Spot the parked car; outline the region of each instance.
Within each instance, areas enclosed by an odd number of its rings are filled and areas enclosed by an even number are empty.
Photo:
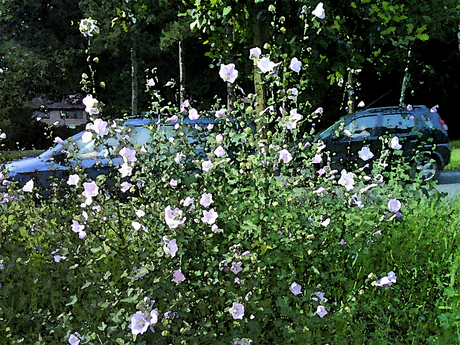
[[[407,108],[397,107],[391,107],[371,108],[346,115],[328,128],[318,133],[315,140],[321,140],[326,146],[325,151],[331,152],[329,156],[331,168],[341,170],[356,166],[362,167],[371,161],[359,158],[359,153],[365,145],[374,155],[373,159],[380,156],[383,149],[381,137],[386,135],[390,138],[398,137],[393,143],[400,145],[403,157],[408,158],[412,168],[410,172],[411,178],[420,173],[423,180],[427,181],[438,178],[440,171],[450,162],[451,150],[447,130],[447,126],[436,111],[421,105]]]
[[[4,166],[9,172],[7,180],[18,183],[19,187],[23,187],[29,180],[34,179],[34,185],[47,189],[52,184],[52,178],[62,181],[66,181],[69,175],[69,170],[78,164],[83,167],[89,179],[93,179],[102,174],[106,175],[123,163],[123,158],[117,154],[110,158],[107,154],[107,147],[118,146],[115,139],[108,139],[102,144],[97,147],[94,138],[86,143],[82,136],[87,131],[83,131],[37,156],[14,161]],[[149,119],[130,119],[123,123],[123,127],[130,127],[129,144],[124,142],[123,146],[152,146],[151,139],[152,130],[147,125],[152,124],[157,131],[157,121]],[[185,118],[183,122],[189,125],[184,130],[190,143],[194,146],[194,150],[197,155],[204,155],[204,131],[197,131],[195,125],[204,128],[217,120],[203,117],[196,120]],[[166,139],[174,136],[174,123],[160,125],[160,129],[164,131],[164,135]],[[74,150],[73,155],[68,155],[68,149]],[[5,191],[5,185],[0,186]]]

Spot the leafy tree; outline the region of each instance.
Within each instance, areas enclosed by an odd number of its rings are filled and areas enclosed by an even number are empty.
[[[49,0],[45,1],[33,0],[25,2],[6,0],[0,3],[0,63],[2,70],[0,74],[0,95],[2,105],[16,105],[37,96],[41,95],[59,100],[65,95],[79,90],[79,76],[86,68],[86,62],[80,48],[84,41],[78,34],[78,26],[72,25],[82,16],[77,3],[67,0]]]

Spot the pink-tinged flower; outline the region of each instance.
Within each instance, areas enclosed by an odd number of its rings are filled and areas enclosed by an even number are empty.
[[[142,334],[146,332],[150,325],[150,321],[149,320],[142,311],[138,311],[133,315],[131,319],[131,323],[130,327],[133,335]]]
[[[87,183],[83,183],[84,190],[83,195],[84,196],[88,198],[99,195],[98,194],[98,189],[99,189],[96,183],[93,181],[94,182]]]
[[[229,311],[233,318],[236,319],[243,319],[244,313],[244,308],[243,304],[233,302],[233,304],[231,308],[229,308]]]
[[[362,100],[360,103],[359,101],[358,107],[360,107],[360,108],[365,106],[365,104]]]
[[[392,271],[390,271],[387,276],[383,277],[376,282],[375,285],[381,287],[386,287],[390,286],[397,281],[395,273]]]
[[[368,147],[364,146],[363,146],[359,153],[358,153],[360,158],[364,161],[366,161],[372,158],[374,155],[369,149]]]
[[[237,274],[242,271],[242,262],[232,262],[230,270],[236,275]]]
[[[176,243],[176,239],[170,240],[166,237],[163,237],[164,245],[163,244],[163,249],[165,253],[171,255],[172,259],[175,256],[178,250],[178,247]]]
[[[186,112],[187,108],[190,106],[190,102],[187,100],[186,100],[181,104],[180,109],[181,107],[181,112]]]
[[[64,142],[61,138],[57,136],[58,137],[55,137],[54,141],[55,143],[63,145],[64,143]]]
[[[301,292],[302,286],[299,284],[295,282],[293,282],[290,287],[290,291],[296,296],[300,294],[301,294]]]
[[[277,65],[273,62],[267,57],[263,57],[257,61],[257,66],[261,71],[263,73],[272,72]]]
[[[232,63],[227,65],[221,64],[220,69],[219,75],[223,80],[225,82],[234,83],[234,82],[238,75],[238,71],[235,69],[235,65]]]
[[[173,210],[171,210],[170,206],[167,206],[165,210],[165,220],[170,229],[173,229],[184,223],[186,219],[186,217],[181,218],[183,217],[182,216],[183,211],[177,208]]]
[[[189,111],[189,119],[193,121],[193,120],[197,120],[200,116],[195,108],[191,108]]]
[[[223,141],[223,137],[222,134],[218,134],[216,137],[216,141],[218,142],[222,142]]]
[[[205,193],[201,196],[200,203],[203,207],[209,207],[212,202],[213,204],[212,194],[210,193]]]
[[[135,231],[138,231],[142,229],[144,232],[148,233],[148,231],[147,227],[146,227],[138,222],[134,221],[132,221],[132,225]]]
[[[315,292],[313,297],[311,299],[315,301],[318,301],[318,297],[320,303],[324,301],[325,299],[324,297],[325,293],[323,292]]]
[[[147,85],[151,87],[155,86],[155,82],[153,78],[152,78],[147,81]]]
[[[170,184],[171,187],[177,187],[178,183],[178,181],[174,179],[171,179]]]
[[[407,105],[406,109],[409,111],[412,111],[413,109],[412,105],[408,104],[410,105]]]
[[[218,228],[219,227],[215,224],[213,224],[211,228],[211,231],[215,233],[222,232],[223,232],[223,230]]]
[[[102,136],[108,133],[107,127],[108,123],[107,122],[100,119],[96,119],[93,125],[89,125],[89,128],[93,130],[97,135],[101,135]]]
[[[66,256],[55,255],[54,258],[55,262],[60,262],[61,260],[65,260],[66,258]]]
[[[339,244],[343,246],[344,245],[346,245],[346,241],[342,239],[339,243]]]
[[[175,115],[171,117],[166,120],[170,123],[176,123],[178,120],[178,116]]]
[[[323,108],[321,107],[320,107],[316,109],[314,113],[317,114],[319,114],[323,112]]]
[[[321,226],[327,227],[330,223],[331,219],[330,221],[330,218],[328,218],[319,224],[323,225]]]
[[[218,118],[225,118],[226,114],[226,113],[225,109],[221,109],[219,110],[215,113],[215,116]]]
[[[297,109],[293,109],[290,111],[290,115],[287,122],[284,123],[284,125],[287,129],[291,130],[296,128],[297,122],[303,119],[303,117],[302,115],[297,113]]]
[[[292,156],[289,152],[288,150],[284,149],[279,152],[279,160],[281,160],[286,164],[287,164],[292,160]]]
[[[215,223],[215,222],[218,217],[218,213],[213,210],[215,209],[211,209],[210,211],[203,210],[203,216],[201,219],[204,223],[209,224],[211,225]]]
[[[402,147],[399,143],[399,138],[397,137],[393,137],[390,144],[392,149],[397,150],[401,149]]]
[[[185,280],[185,277],[180,270],[175,270],[173,274],[173,279],[171,280],[177,284],[175,285],[178,285]]]
[[[141,218],[146,215],[145,214],[145,213],[144,211],[139,209],[138,211],[137,209],[135,213],[137,217]]]
[[[325,11],[323,7],[323,3],[321,2],[319,2],[316,7],[314,11],[311,13],[320,19],[324,19],[325,17]]]
[[[290,64],[290,68],[295,72],[299,73],[300,71],[301,65],[302,65],[301,61],[300,61],[295,57],[291,60]]]
[[[317,190],[313,191],[313,194],[321,194],[327,192],[325,188],[323,187],[319,187]]]
[[[78,175],[74,174],[72,175],[70,175],[67,182],[68,185],[72,185],[77,186],[80,179],[80,177]]]
[[[125,193],[127,191],[132,187],[132,184],[126,181],[122,183],[121,184],[121,192]]]
[[[209,172],[213,167],[213,163],[210,161],[203,161],[202,164],[202,168],[203,172]]]
[[[194,205],[194,202],[192,198],[188,196],[184,201],[183,203],[184,207],[190,206],[190,204],[193,209]]]
[[[91,95],[87,95],[82,101],[85,106],[85,111],[90,115],[94,115],[99,113],[98,104],[99,102]]]
[[[215,155],[220,158],[221,157],[223,157],[226,153],[226,152],[221,145],[220,147],[219,145],[219,148],[218,146],[214,152]]]
[[[208,124],[207,127],[208,130],[212,130],[214,128],[214,124]]]
[[[316,154],[314,158],[312,159],[312,163],[318,164],[322,162],[322,154]]]
[[[347,173],[345,169],[344,168],[341,172],[341,177],[337,183],[343,186],[349,191],[353,189],[355,183],[353,179],[354,175],[353,173]]]
[[[131,176],[132,172],[132,167],[129,166],[126,162],[122,164],[121,168],[120,168],[117,170],[121,173],[121,177],[123,178],[126,177]]]
[[[399,211],[401,207],[401,204],[399,200],[395,199],[390,199],[388,203],[388,208],[390,212],[394,212],[395,213]]]
[[[76,331],[74,334],[71,334],[68,340],[69,344],[74,345],[79,345],[80,341],[79,335]]]
[[[436,113],[439,106],[437,105],[436,105],[430,109],[430,112],[435,113]]]
[[[288,99],[290,99],[294,101],[296,101],[298,96],[299,92],[297,88],[292,88],[287,90],[287,95]]]
[[[25,192],[32,192],[32,191],[34,187],[34,183],[32,179],[30,180],[23,186],[22,190]]]
[[[83,143],[87,143],[91,141],[92,139],[92,133],[88,131],[86,131],[82,136],[82,141]]]
[[[180,163],[182,158],[182,154],[181,153],[177,153],[174,159],[174,161],[177,165],[178,164]]]
[[[249,59],[258,59],[261,54],[262,53],[260,48],[256,47],[251,49],[250,48],[250,52]]]
[[[86,232],[84,231],[85,227],[85,225],[79,223],[78,221],[74,220],[72,222],[72,231],[79,234],[79,238],[82,239],[86,236]]]
[[[316,312],[318,316],[320,316],[322,318],[328,313],[325,308],[324,306],[318,306],[317,308],[317,312]]]
[[[98,195],[98,191],[99,189],[96,183],[95,182],[85,183],[87,182],[83,183],[84,191],[82,194],[86,199],[85,204],[87,205],[91,205],[92,201],[92,197],[96,196]]]
[[[128,148],[126,147],[125,147],[121,149],[119,153],[122,157],[125,163],[126,162],[132,162],[137,161],[137,158],[135,157],[136,151]]]

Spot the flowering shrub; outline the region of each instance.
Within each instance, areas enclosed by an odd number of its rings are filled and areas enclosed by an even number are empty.
[[[105,157],[112,172],[90,179],[80,164],[71,169],[64,188],[58,183],[52,196],[44,201],[32,181],[19,191],[12,184],[0,205],[0,265],[0,332],[7,343],[134,344],[286,344],[319,343],[400,343],[436,342],[443,337],[437,322],[442,310],[437,307],[451,302],[442,296],[447,287],[456,288],[456,281],[450,280],[452,256],[458,245],[458,207],[436,194],[430,198],[422,190],[403,185],[404,167],[393,164],[391,170],[385,170],[388,154],[372,162],[372,175],[368,176],[361,170],[336,172],[330,168],[326,159],[318,172],[312,162],[322,162],[324,145],[313,141],[308,133],[300,137],[299,126],[319,114],[301,114],[294,98],[298,90],[271,99],[271,106],[261,114],[237,102],[232,113],[217,104],[215,116],[198,112],[188,104],[181,105],[187,114],[156,101],[160,117],[146,125],[153,132],[150,141],[143,146],[131,144],[132,128],[95,118],[87,127],[84,141],[96,140],[95,145],[106,145]],[[303,66],[295,57],[274,62],[254,48],[250,53],[262,73],[269,73],[268,82],[275,83],[282,65],[288,81],[299,75]],[[221,79],[236,86],[238,75],[236,66],[221,65]],[[183,121],[186,116],[192,120],[205,117],[213,119],[212,126],[192,127]],[[390,152],[397,152],[399,143],[387,137],[381,144]],[[359,158],[366,162],[373,154],[364,146]],[[88,97],[88,108],[97,109],[97,99]],[[319,19],[325,14],[322,5],[314,10]]]

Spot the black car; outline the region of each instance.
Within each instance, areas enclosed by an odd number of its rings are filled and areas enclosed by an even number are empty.
[[[345,116],[328,128],[319,133],[316,138],[324,143],[328,152],[331,168],[340,170],[358,166],[363,168],[371,159],[362,160],[363,152],[363,146],[367,148],[365,152],[372,152],[374,159],[380,156],[385,149],[394,150],[402,150],[403,157],[407,157],[412,167],[409,175],[413,177],[419,173],[424,181],[436,179],[441,171],[450,161],[451,151],[446,125],[437,112],[436,108],[429,108],[425,106],[410,106],[406,107],[392,107],[372,108],[349,114]],[[382,137],[390,138],[389,139],[385,148],[382,142]]]

